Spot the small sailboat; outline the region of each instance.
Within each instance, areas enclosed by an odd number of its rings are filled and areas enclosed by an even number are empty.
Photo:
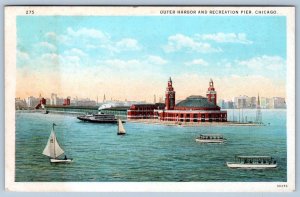
[[[53,122],[53,127],[49,138],[46,146],[43,151],[43,155],[49,156],[51,164],[52,163],[68,163],[72,162],[72,159],[69,159],[65,156],[63,159],[59,158],[58,157],[62,155],[64,152],[64,151],[60,146],[57,140],[54,130],[54,126],[56,126]]]
[[[125,135],[126,133],[126,132],[121,120],[119,118],[118,121],[118,130],[117,134],[120,135]]]

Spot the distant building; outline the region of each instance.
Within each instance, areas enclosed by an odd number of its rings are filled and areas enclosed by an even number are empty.
[[[249,99],[247,103],[247,108],[255,109],[257,105],[256,98],[257,97],[249,97]]]
[[[230,100],[231,101],[226,101],[225,104],[225,108],[223,109],[234,109],[234,102]]]
[[[276,109],[285,109],[286,107],[286,105],[285,98],[279,97],[273,97],[274,107]]]
[[[50,99],[50,103],[48,104],[53,105],[58,105],[57,99],[58,100],[57,94],[52,93]]]
[[[19,98],[15,98],[15,108],[16,110],[25,109],[27,108],[27,104],[25,99],[23,99],[23,100]]]
[[[262,109],[266,109],[267,107],[267,98],[265,97],[261,97],[260,100],[260,108]]]
[[[39,98],[39,102],[36,106],[35,104],[35,109],[40,109],[40,108],[44,109],[47,102],[46,103],[46,99],[40,96]]]
[[[64,99],[63,105],[65,106],[69,106],[71,104],[70,97],[68,97]]]
[[[103,99],[103,103],[107,102],[106,101],[106,97],[104,93]]]
[[[221,99],[219,99],[218,103],[218,107],[219,106],[224,109],[225,107],[225,100]]]
[[[247,106],[248,96],[238,96],[240,97],[235,97],[234,100],[235,104],[235,108],[240,109],[247,108]]]
[[[39,105],[40,101],[39,99],[32,96],[31,96],[27,98],[26,101],[27,107],[32,108],[34,108],[38,103]]]
[[[96,101],[92,100],[91,101],[88,97],[87,99],[77,100],[77,101],[76,105],[79,106],[96,106]]]
[[[46,104],[50,104],[51,100],[48,98],[46,98]]]
[[[264,97],[260,97],[260,108],[263,109],[278,109],[276,108],[282,109],[286,108],[286,105],[285,98],[279,97],[274,97],[270,98]],[[257,108],[257,104],[258,102],[256,99],[256,97],[240,96],[238,97],[234,97],[234,108],[240,109],[244,108],[253,109]],[[227,104],[225,100],[222,104],[223,104],[222,108],[230,108],[230,106],[227,106]],[[218,102],[221,104],[222,99]]]
[[[262,116],[260,104],[260,98],[258,94],[258,96],[256,108],[256,123],[257,123],[261,124],[262,122]]]
[[[222,100],[219,102],[219,106],[223,109],[233,109],[234,107],[234,102],[230,100]]]
[[[266,98],[266,108],[269,109],[274,109],[274,99],[272,98]]]
[[[159,98],[159,103],[163,103],[163,97],[161,95]]]

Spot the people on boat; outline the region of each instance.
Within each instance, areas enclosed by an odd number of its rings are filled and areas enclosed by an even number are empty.
[[[64,159],[65,160],[67,160],[67,156],[65,154]]]

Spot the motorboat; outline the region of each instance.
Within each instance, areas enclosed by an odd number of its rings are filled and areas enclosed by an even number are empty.
[[[229,168],[239,168],[258,169],[271,168],[275,168],[277,167],[277,163],[275,159],[273,157],[269,156],[236,156],[234,162],[228,162],[226,163]]]
[[[196,138],[196,141],[202,143],[223,143],[227,140],[222,136],[224,135],[218,134],[201,134],[200,136]]]

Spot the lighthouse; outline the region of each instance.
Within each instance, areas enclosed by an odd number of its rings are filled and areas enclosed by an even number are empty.
[[[206,95],[208,100],[209,101],[215,104],[216,106],[217,100],[217,94],[215,90],[213,81],[214,80],[210,79],[208,90]]]
[[[168,83],[165,94],[165,105],[166,105],[165,109],[168,110],[173,110],[175,106],[175,93],[174,89],[172,85],[172,80],[170,76]]]

